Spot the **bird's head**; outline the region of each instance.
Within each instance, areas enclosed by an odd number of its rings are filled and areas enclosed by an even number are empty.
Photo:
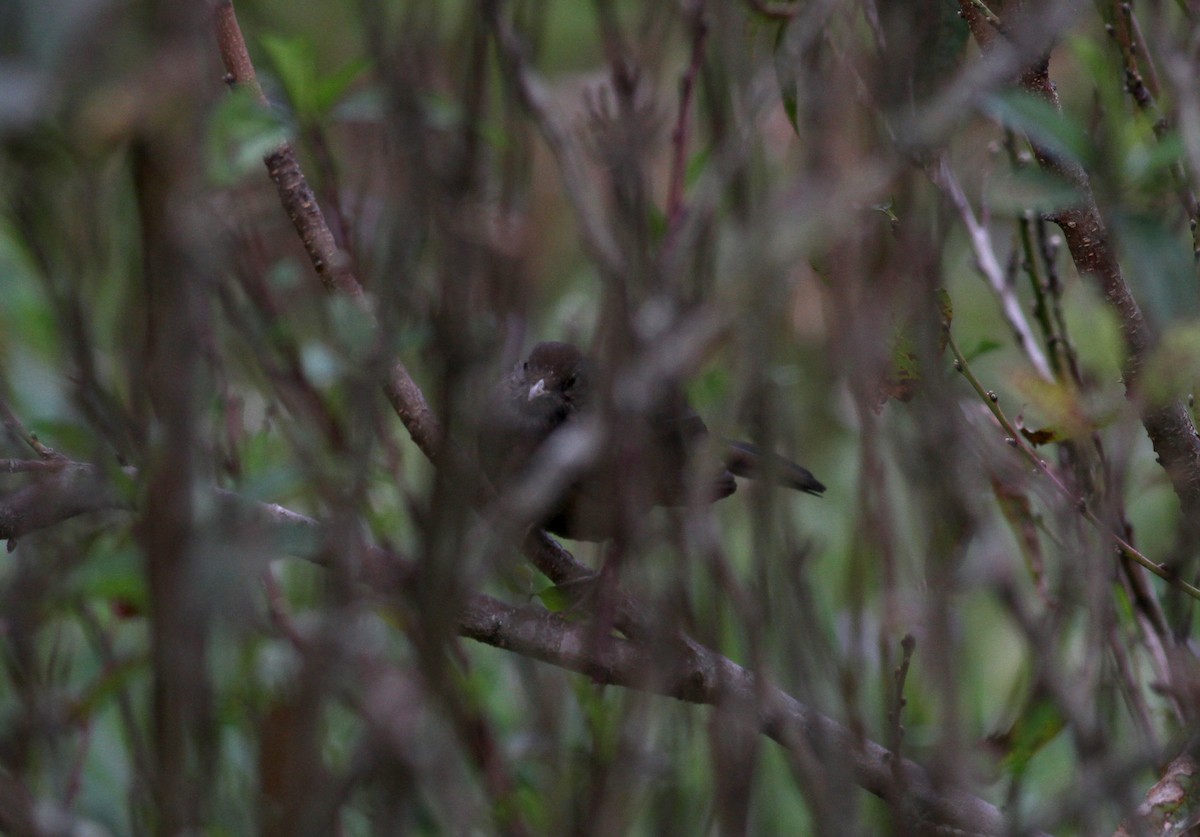
[[[570,344],[559,342],[543,342],[536,345],[518,371],[518,376],[527,408],[538,413],[547,409],[556,411],[580,409],[586,396],[588,383],[588,361],[578,348]]]

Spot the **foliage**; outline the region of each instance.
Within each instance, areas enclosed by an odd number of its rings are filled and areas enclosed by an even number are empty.
[[[1190,394],[1196,381],[1199,128],[1190,4],[735,2],[548,4],[534,2],[238,3],[250,51],[242,57],[227,4],[42,4],[0,5],[0,533],[10,549],[0,562],[0,831],[15,834],[797,834],[1036,833],[1174,833],[1191,819],[1198,698],[1193,616],[1200,579],[1200,450]],[[628,428],[684,391],[716,438],[741,437],[807,465],[829,488],[820,499],[745,480],[731,499],[661,508],[601,546],[525,535],[540,518],[536,490],[597,457],[641,454]],[[541,338],[586,344],[599,367],[598,454],[549,455],[540,479],[490,486],[475,467],[475,440],[492,428],[495,383]]]

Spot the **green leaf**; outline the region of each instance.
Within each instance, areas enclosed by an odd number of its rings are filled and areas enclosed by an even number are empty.
[[[1012,727],[1002,738],[1008,751],[1001,765],[1010,775],[1019,776],[1025,771],[1030,761],[1039,751],[1056,738],[1065,726],[1065,719],[1055,703],[1050,700],[1035,697],[1031,699],[1021,717],[1016,720]]]
[[[1193,320],[1170,326],[1145,368],[1143,388],[1145,397],[1152,404],[1163,403],[1184,393],[1195,390],[1200,382],[1200,321]]]
[[[563,612],[570,608],[571,604],[570,598],[557,586],[551,585],[537,592],[537,596],[544,606],[551,612]]]
[[[695,185],[699,178],[706,169],[711,157],[712,151],[712,146],[707,146],[694,153],[688,162],[686,168],[684,181],[686,186],[691,187]]]
[[[1157,177],[1181,160],[1185,152],[1183,137],[1175,130],[1156,140],[1137,144],[1130,149],[1125,160],[1125,172],[1132,180],[1139,181],[1147,180]]]
[[[1114,380],[1119,376],[1124,362],[1125,346],[1117,316],[1105,301],[1093,283],[1075,282],[1068,285],[1064,293],[1063,307],[1067,325],[1067,331],[1080,361],[1088,372],[1101,380]]]
[[[979,341],[971,350],[964,352],[964,356],[969,363],[982,356],[992,352],[1002,347],[1000,342],[992,339],[984,338]]]
[[[148,594],[142,569],[140,553],[129,539],[127,531],[121,531],[101,538],[92,549],[97,560],[90,560],[82,564],[69,580],[72,592],[88,600],[100,599],[124,603],[144,612],[148,602]]]
[[[331,75],[317,81],[313,99],[318,112],[322,115],[329,113],[341,100],[352,84],[360,78],[371,66],[370,60],[360,59],[349,63]]]
[[[937,288],[935,292],[936,300],[940,314],[944,322],[947,326],[952,323],[954,314],[953,304],[948,292],[945,288]]]
[[[260,40],[268,56],[271,67],[278,79],[300,123],[309,123],[320,114],[317,95],[318,83],[315,67],[316,63],[315,50],[311,42],[304,38],[267,35]]]
[[[1195,278],[1190,239],[1184,233],[1171,229],[1160,213],[1113,213],[1114,236],[1124,250],[1123,257],[1137,295],[1150,315],[1165,321],[1196,312],[1195,293]]]
[[[251,173],[261,173],[264,157],[290,139],[290,132],[278,114],[262,105],[248,88],[238,88],[219,102],[208,125],[207,138],[207,167],[210,178],[219,185],[228,185]]]
[[[983,108],[990,116],[1011,129],[1022,132],[1033,142],[1055,155],[1085,166],[1095,158],[1095,151],[1084,130],[1076,122],[1057,110],[1052,104],[1041,98],[1020,90],[1012,90],[989,97]]]
[[[1092,433],[1097,427],[1098,423],[1082,400],[1079,392],[1074,386],[1064,383],[1046,381],[1027,368],[1022,367],[1010,373],[1010,383],[1020,394],[1022,398],[1043,422],[1053,428],[1058,439],[1076,438]]]
[[[914,54],[919,57],[913,66],[913,87],[918,97],[924,98],[953,78],[969,42],[969,29],[956,4],[932,0],[916,8],[898,7],[905,9],[904,14],[913,14],[914,35],[919,39]]]

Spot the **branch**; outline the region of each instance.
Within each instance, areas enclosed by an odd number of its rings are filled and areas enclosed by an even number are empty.
[[[376,324],[375,315],[370,302],[350,267],[350,258],[337,246],[335,237],[325,220],[315,196],[304,175],[292,146],[286,141],[264,158],[270,177],[275,184],[283,207],[305,246],[313,267],[327,290],[350,297]],[[393,408],[422,452],[431,459],[435,459],[441,446],[442,436],[439,424],[423,395],[403,364],[398,360],[393,363],[383,384],[384,391]],[[222,0],[216,5],[215,20],[218,44],[229,83],[249,88],[263,105],[267,104],[257,79],[231,0]]]
[[[95,511],[130,508],[104,479],[98,466],[64,460],[50,461],[35,460],[26,462],[5,460],[3,470],[11,473],[21,471],[36,473],[37,477],[10,493],[0,493],[0,540],[8,539],[10,552],[17,539],[32,532],[55,525],[78,515]]]
[[[1018,346],[1025,354],[1041,378],[1047,381],[1054,381],[1054,376],[1047,360],[1030,327],[1012,286],[1008,281],[996,255],[987,227],[977,219],[962,188],[946,160],[942,158],[937,166],[929,171],[931,179],[953,203],[968,231],[977,266],[998,299],[1004,316],[1017,341]]]
[[[532,117],[557,164],[564,188],[577,217],[585,245],[604,273],[611,276],[622,276],[626,270],[626,261],[604,220],[604,214],[588,187],[587,171],[579,151],[579,144],[555,113],[547,85],[529,64],[526,46],[500,11],[498,2],[491,0],[484,4],[485,12],[495,32],[500,54],[517,92]]]
[[[651,647],[615,637],[597,644],[594,627],[539,610],[514,607],[482,595],[471,596],[459,617],[461,635],[586,675],[598,683],[622,686],[713,707],[741,716],[753,711],[759,730],[790,751],[815,751],[818,757],[843,759],[862,788],[913,811],[918,817],[975,834],[1004,834],[1005,818],[993,805],[960,790],[935,785],[924,769],[905,758],[897,762],[887,748],[863,738],[840,723],[817,712],[736,663],[690,640],[680,653],[667,657],[660,646]]]
[[[702,68],[708,31],[703,5],[698,5],[692,12],[692,24],[693,36],[691,60],[680,82],[679,107],[676,123],[671,133],[672,157],[666,211],[668,236],[670,237],[677,228],[686,210],[684,202],[684,192],[687,164],[687,144],[690,115],[696,80]]]

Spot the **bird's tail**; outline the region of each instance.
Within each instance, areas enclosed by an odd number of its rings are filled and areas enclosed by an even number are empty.
[[[783,486],[815,495],[821,495],[827,488],[805,468],[779,455],[767,452],[750,443],[738,441],[727,441],[725,456],[726,468],[735,475],[750,478],[762,478],[770,476]]]

